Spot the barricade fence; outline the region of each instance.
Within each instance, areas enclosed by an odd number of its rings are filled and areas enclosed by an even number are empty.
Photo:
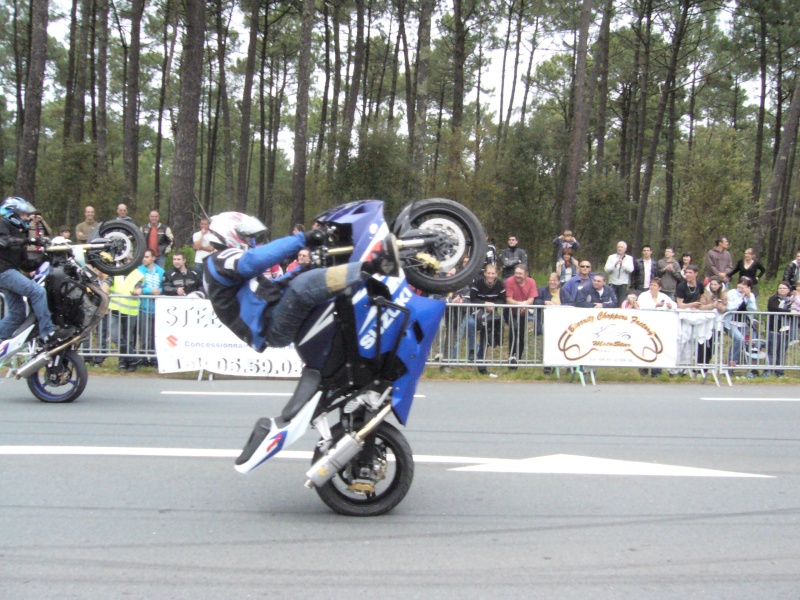
[[[800,369],[800,348],[798,330],[800,326],[800,314],[757,312],[730,312],[721,314],[714,311],[675,310],[678,319],[676,331],[668,332],[677,339],[677,357],[674,367],[666,369],[670,374],[705,374],[746,377],[774,374],[781,376],[787,371]],[[448,304],[427,364],[445,367],[552,367],[545,360],[545,344],[555,342],[547,337],[545,324],[549,310],[566,310],[604,312],[597,309],[576,309],[571,307],[531,306],[526,308],[504,305],[488,307],[483,304]],[[617,313],[629,314],[663,312],[628,309],[613,309]],[[649,368],[645,363],[639,363],[638,368]],[[559,360],[560,367],[570,366]],[[592,364],[591,358],[583,364]]]
[[[730,380],[730,376],[751,377],[767,374],[782,376],[786,371],[800,371],[800,347],[799,341],[800,313],[734,312],[719,314],[712,311],[684,311],[676,311],[678,318],[677,331],[669,332],[677,341],[677,358],[674,365],[666,370],[672,374],[721,374]],[[451,303],[447,306],[428,359],[428,366],[496,368],[600,366],[589,359],[568,364],[561,361],[548,365],[545,361],[545,345],[554,343],[556,336],[547,337],[545,324],[550,310],[585,311],[599,313],[622,313],[629,315],[662,311],[578,309],[569,307],[462,304]],[[155,313],[141,310],[136,314],[125,314],[110,310],[98,327],[78,350],[89,362],[100,363],[107,358],[125,359],[130,364],[151,364],[156,362]],[[157,296],[117,297],[136,300],[159,300]],[[648,368],[646,362],[628,365],[606,365]],[[187,302],[198,302],[195,298],[169,297]],[[0,314],[4,314],[5,305],[0,296]]]

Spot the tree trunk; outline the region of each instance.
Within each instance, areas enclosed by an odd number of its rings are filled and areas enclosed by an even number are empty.
[[[227,91],[226,58],[226,47],[229,25],[223,22],[223,0],[216,0],[217,4],[216,22],[217,26],[217,58],[219,75],[218,86],[218,91],[222,117],[222,137],[224,166],[225,170],[224,192],[227,199],[235,199],[235,180],[233,166],[232,131],[228,96]]]
[[[681,45],[686,33],[689,9],[695,0],[682,0],[681,13],[676,27],[671,46],[671,52],[665,81],[661,90],[661,95],[649,147],[649,151],[642,179],[642,185],[639,199],[633,247],[634,251],[638,252],[642,247],[644,232],[644,222],[655,163],[656,155],[668,99],[675,83]]]
[[[163,139],[163,120],[169,85],[169,77],[177,35],[177,25],[171,21],[177,16],[177,8],[173,8],[171,0],[165,0],[164,6],[163,33],[163,54],[157,118],[156,149],[154,171],[154,201],[153,208],[160,211],[161,197],[161,171]],[[169,35],[170,25],[173,29],[173,36]]]
[[[800,121],[800,78],[798,78],[791,103],[787,112],[784,131],[782,137],[777,159],[773,168],[771,179],[763,209],[760,216],[759,223],[760,234],[757,238],[754,247],[757,256],[762,256],[764,251],[764,243],[768,238],[771,245],[775,245],[777,219],[776,210],[778,198],[788,172],[787,166],[790,158],[789,153],[798,130],[798,121]]]
[[[766,81],[767,77],[767,24],[763,11],[759,16],[760,29],[759,42],[760,92],[759,107],[758,111],[754,158],[754,163],[751,188],[751,200],[752,206],[757,206],[759,201],[761,189],[761,171],[763,148],[767,87]],[[763,245],[763,241],[758,243]]]
[[[80,21],[78,35],[78,47],[76,59],[75,88],[75,93],[73,113],[72,140],[76,143],[82,143],[85,138],[86,93],[87,89],[87,60],[89,41],[89,22],[91,18],[91,0],[81,0]]]
[[[207,109],[208,136],[207,144],[208,152],[206,158],[205,189],[205,194],[204,205],[210,208],[212,199],[213,181],[215,171],[216,153],[218,133],[218,127],[220,111],[220,97],[218,93],[216,99],[216,103],[214,103],[213,85],[214,81],[212,70],[213,66],[211,58],[209,56],[208,67],[208,104]]]
[[[507,0],[506,30],[504,38],[500,74],[500,85],[499,108],[497,135],[497,141],[495,147],[495,161],[500,155],[500,149],[502,144],[503,136],[505,96],[505,77],[507,65],[507,58],[509,51],[512,27],[514,0]],[[460,22],[460,0],[454,0],[454,19],[459,18],[456,22],[457,28]],[[456,41],[455,46],[459,43]]]
[[[76,58],[78,46],[77,42],[78,16],[78,10],[79,0],[72,0],[70,14],[69,37],[67,63],[67,75],[65,88],[64,109],[63,138],[63,142],[65,146],[72,140],[72,124],[74,116]]]
[[[346,96],[342,125],[339,137],[339,151],[337,167],[340,176],[344,174],[348,164],[351,145],[351,138],[363,69],[365,40],[364,41],[365,11],[364,0],[355,0],[356,8],[356,37],[353,56],[351,81]],[[335,197],[338,202],[342,200],[341,189],[337,186]]]
[[[573,115],[569,149],[568,151],[566,176],[564,186],[564,199],[562,204],[559,230],[563,231],[574,227],[573,223],[581,169],[583,161],[583,144],[589,120],[587,115],[591,110],[591,97],[586,98],[586,75],[589,28],[591,22],[592,0],[584,0],[581,13],[575,76],[573,87],[573,92],[575,108]]]
[[[674,194],[675,143],[676,135],[676,90],[672,89],[669,94],[668,107],[667,140],[667,146],[665,160],[665,195],[664,210],[662,218],[660,234],[662,248],[669,246],[669,242]]]
[[[514,62],[512,70],[512,80],[508,103],[508,109],[506,113],[506,119],[505,126],[503,130],[503,147],[505,145],[510,127],[511,118],[515,96],[518,74],[520,55],[522,44],[523,23],[525,8],[525,0],[520,0],[517,23],[516,40]]]
[[[614,0],[606,0],[598,40],[598,47],[596,60],[599,77],[597,83],[598,87],[596,147],[596,170],[602,177],[605,173],[605,152],[606,120],[608,97],[608,72],[610,37],[610,23],[613,16],[613,10]]]
[[[184,0],[186,28],[184,37],[180,73],[180,92],[177,128],[175,138],[175,150],[171,182],[170,205],[172,212],[172,229],[175,235],[176,246],[179,247],[190,240],[193,227],[192,219],[196,163],[197,131],[203,73],[203,59],[205,24],[205,3],[201,0]]]
[[[250,153],[251,137],[251,131],[252,89],[254,77],[256,51],[258,43],[258,30],[260,2],[254,1],[250,15],[250,27],[248,49],[245,70],[245,75],[241,113],[241,127],[239,149],[238,174],[236,195],[237,201],[237,210],[245,213],[247,204],[247,171],[248,157]]]
[[[339,99],[341,91],[341,69],[342,65],[341,61],[339,19],[339,3],[334,3],[333,18],[333,37],[334,57],[333,80],[333,97],[332,97],[328,147],[326,169],[326,176],[329,188],[332,187],[335,171],[335,162],[338,137],[338,127]]]
[[[42,104],[43,88],[47,49],[48,0],[31,0],[30,9],[30,50],[25,88],[24,107],[24,120],[19,148],[19,157],[16,174],[15,193],[35,204],[35,185]]]
[[[387,124],[390,129],[393,133],[395,129],[394,122],[395,118],[394,111],[398,86],[399,72],[399,61],[400,45],[402,37],[402,32],[398,29],[397,35],[394,48],[392,64],[392,75],[389,96]]]
[[[103,178],[108,174],[107,102],[108,80],[108,41],[109,29],[108,25],[109,9],[109,0],[97,0],[97,25],[98,29],[97,44],[97,125],[96,156],[98,177]]]
[[[531,52],[528,62],[525,80],[523,99],[521,110],[521,122],[524,126],[527,109],[528,96],[530,92],[532,78],[532,67],[534,60],[534,56],[537,46],[537,38],[539,29],[540,17],[537,15],[534,22],[534,30],[531,39]]]
[[[776,57],[775,78],[775,88],[776,92],[774,136],[772,159],[773,166],[777,158],[780,145],[782,128],[782,114],[784,98],[783,95],[783,56],[781,39],[778,36],[775,42],[777,46],[775,53]]]
[[[129,56],[126,75],[125,100],[123,119],[123,160],[125,187],[123,191],[125,203],[132,207],[135,203],[138,186],[138,154],[139,150],[138,101],[139,90],[141,22],[146,0],[132,0],[131,7],[131,23]]]
[[[331,64],[330,60],[331,44],[331,37],[330,18],[328,4],[326,1],[322,6],[323,12],[323,23],[325,36],[324,55],[324,62],[325,76],[320,117],[320,122],[316,152],[316,157],[313,169],[314,174],[318,172],[321,164],[326,141],[326,129],[328,117],[328,97],[331,81]]]
[[[639,72],[639,81],[638,90],[639,98],[635,122],[636,134],[633,138],[634,142],[632,171],[631,176],[631,194],[632,208],[638,205],[640,199],[641,179],[640,175],[643,160],[644,146],[644,140],[647,122],[647,107],[649,79],[649,63],[651,48],[652,16],[652,0],[645,0],[642,14],[640,16],[636,34],[640,36],[640,41],[643,46],[643,58]],[[646,18],[645,32],[642,36],[641,21]],[[634,220],[638,222],[638,212],[634,211]],[[634,245],[630,249],[635,251],[639,249]]]
[[[419,25],[417,63],[415,83],[416,97],[412,163],[409,191],[411,197],[416,199],[423,197],[424,155],[425,147],[428,93],[429,66],[431,47],[431,22],[434,5],[434,0],[421,0],[419,6]]]
[[[315,5],[314,0],[303,0],[301,22],[300,52],[297,70],[297,89],[293,169],[292,190],[292,223],[304,223],[305,183],[307,164],[307,133],[310,79],[311,73],[311,47],[315,13]],[[357,88],[357,81],[353,83]]]
[[[271,214],[269,222],[267,218],[267,204],[266,175],[267,155],[269,144],[267,138],[266,105],[267,101],[265,91],[266,85],[267,41],[269,33],[269,4],[267,2],[264,13],[264,31],[260,48],[259,91],[259,130],[260,140],[259,173],[258,217],[271,229]]]
[[[451,118],[451,124],[452,136],[447,173],[447,184],[451,183],[461,167],[462,133],[464,99],[465,87],[465,75],[464,70],[466,59],[466,27],[463,12],[462,0],[453,0],[454,8],[454,32],[453,55],[454,70],[453,85],[453,106]]]

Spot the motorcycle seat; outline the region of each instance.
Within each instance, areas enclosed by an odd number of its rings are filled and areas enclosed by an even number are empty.
[[[292,396],[282,410],[281,417],[284,421],[291,421],[298,413],[302,408],[313,396],[317,392],[322,377],[320,371],[308,367],[304,367],[298,384]]]

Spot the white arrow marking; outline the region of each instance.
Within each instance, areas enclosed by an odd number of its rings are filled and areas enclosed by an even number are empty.
[[[800,402],[800,398],[782,398],[760,397],[723,397],[719,398],[711,397],[703,397],[699,400],[708,401],[742,401],[765,402]]]
[[[541,474],[627,475],[652,476],[718,477],[773,478],[771,476],[648,463],[588,457],[561,454],[517,460],[507,459],[433,455],[415,455],[414,460],[418,463],[443,464],[464,464],[470,465],[449,470],[458,471]],[[182,458],[236,458],[241,450],[220,449],[117,447],[46,446],[0,446],[0,455],[24,456],[28,455],[128,456]],[[284,450],[276,458],[311,460],[313,452]]]
[[[517,460],[503,460],[482,464],[450,469],[455,471],[554,474],[611,475],[665,476],[700,477],[730,477],[771,478],[771,476],[659,464],[559,454],[555,455]]]

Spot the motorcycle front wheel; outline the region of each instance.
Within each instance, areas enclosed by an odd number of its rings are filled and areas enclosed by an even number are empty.
[[[140,265],[146,249],[146,241],[142,232],[134,223],[125,220],[115,219],[103,222],[91,233],[90,242],[99,237],[108,240],[107,248],[100,250],[91,250],[87,255],[88,262],[100,271],[111,276],[125,276]]]
[[[28,386],[33,395],[41,401],[47,403],[70,403],[79,397],[85,389],[88,378],[88,372],[84,359],[73,349],[69,349],[58,357],[52,365],[46,366],[30,376],[27,380]]]
[[[400,503],[407,493],[413,480],[414,468],[413,456],[409,445],[402,433],[389,423],[384,422],[379,425],[374,434],[365,440],[364,449],[331,479],[323,486],[314,488],[324,503],[337,513],[347,516],[365,517],[382,515],[390,511]],[[340,424],[332,428],[333,440],[339,440],[345,432]],[[322,453],[318,448],[313,455],[312,464],[322,457]]]
[[[402,252],[404,273],[410,284],[423,292],[444,294],[458,290],[471,283],[485,262],[487,246],[485,230],[475,215],[467,208],[455,201],[441,198],[433,198],[414,202],[404,223],[395,223],[394,232],[400,240],[415,237],[414,233],[421,230],[439,233],[440,238],[419,249],[409,249]],[[428,255],[439,263],[438,270],[428,262]],[[464,257],[469,258],[464,265]]]

